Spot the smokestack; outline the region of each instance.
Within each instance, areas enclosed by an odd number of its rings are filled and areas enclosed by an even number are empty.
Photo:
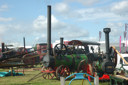
[[[2,52],[5,52],[5,47],[4,43],[0,44],[2,45]]]
[[[47,49],[48,55],[51,55],[51,6],[50,5],[46,8],[48,8],[47,11]]]
[[[47,56],[46,54],[43,58],[42,64],[43,62],[43,66],[48,67],[54,67],[55,63],[55,60],[53,56],[52,57],[51,49],[52,51],[51,46],[51,6],[48,6],[47,9]]]
[[[24,49],[24,53],[25,51],[25,37],[23,37]]]
[[[105,34],[105,38],[106,50],[106,59],[103,61],[102,66],[102,71],[103,71],[108,74],[113,74],[113,73],[115,69],[115,63],[111,61],[110,57],[109,44],[109,32],[112,30],[109,28],[104,28],[103,30]]]
[[[109,32],[112,30],[109,28],[104,28],[103,30],[105,34],[105,38],[106,50],[106,60],[110,61],[108,60],[110,60],[109,55],[110,57],[109,50]]]
[[[63,37],[61,37],[60,40],[61,50],[63,47]]]

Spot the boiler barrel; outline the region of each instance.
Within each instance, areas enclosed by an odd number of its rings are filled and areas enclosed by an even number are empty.
[[[55,60],[55,66],[57,67],[61,65],[68,66],[68,67],[73,66],[76,70],[81,60],[85,60],[85,61],[87,65],[88,60],[87,56],[85,54],[81,54],[77,55],[75,54],[70,55],[58,56],[57,56]]]

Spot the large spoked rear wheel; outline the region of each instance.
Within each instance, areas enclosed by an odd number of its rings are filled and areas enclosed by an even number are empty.
[[[85,60],[81,60],[81,61],[78,66],[77,69],[78,74],[79,73],[83,72],[87,72],[87,64]]]
[[[53,79],[55,76],[55,71],[50,68],[44,68],[41,72],[43,73],[42,76],[44,79]]]
[[[68,66],[61,65],[57,68],[56,73],[56,78],[59,79],[60,79],[61,76],[66,77],[70,75],[70,70]]]
[[[44,79],[53,79],[55,77],[54,73],[43,73],[42,76]]]

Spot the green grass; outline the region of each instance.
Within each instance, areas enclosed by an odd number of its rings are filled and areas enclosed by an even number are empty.
[[[41,77],[38,78],[29,82],[27,82],[28,80],[40,72],[41,71],[28,71],[30,72],[25,72],[25,75],[23,76],[11,76],[0,78],[0,85],[60,85],[60,81],[55,79],[51,80],[46,80]],[[83,80],[76,80],[72,82],[71,85],[81,85],[82,81]],[[101,83],[100,81],[100,85],[109,85],[109,82],[103,82]],[[83,85],[89,85],[89,83],[85,80]],[[68,85],[70,81],[71,80],[67,80],[65,85]],[[0,69],[0,71],[5,71],[1,69]],[[93,82],[91,82],[92,84],[93,85]]]

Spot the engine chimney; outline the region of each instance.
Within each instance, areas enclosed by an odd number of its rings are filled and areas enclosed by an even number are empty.
[[[109,34],[111,30],[110,28],[104,28],[103,30],[105,34],[105,38],[106,52],[106,56],[105,54],[106,58],[102,64],[102,69],[105,73],[109,74],[113,74],[115,67],[114,61],[113,63],[110,58],[109,47]]]
[[[25,51],[25,37],[23,37],[24,49],[24,53]]]
[[[0,44],[2,45],[2,52],[5,52],[5,47],[4,43]]]
[[[47,13],[47,50],[48,56],[51,55],[51,6],[48,6]]]
[[[46,54],[43,58],[42,64],[43,62],[43,66],[47,67],[51,67],[49,66],[53,67],[55,62],[53,61],[55,61],[52,55],[51,42],[51,8],[50,4],[47,8],[47,56]]]
[[[105,34],[105,39],[106,51],[106,60],[110,61],[108,60],[110,60],[109,55],[110,57],[109,48],[109,34],[111,31],[111,29],[109,28],[104,28],[103,30]]]
[[[60,45],[62,46],[60,46],[62,50],[63,46],[63,37],[61,37],[60,40]]]

